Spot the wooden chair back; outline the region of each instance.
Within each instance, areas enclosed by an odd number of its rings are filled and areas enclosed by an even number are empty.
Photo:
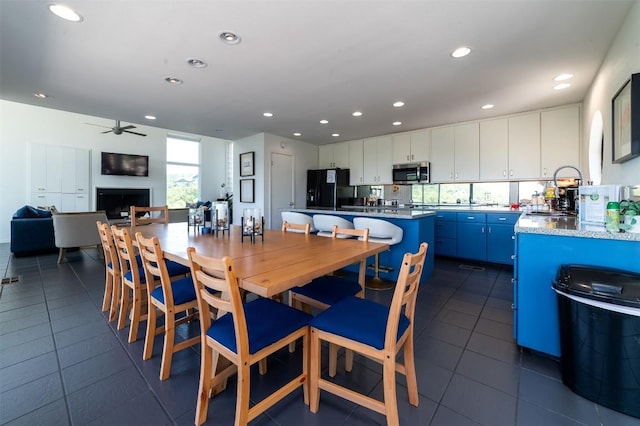
[[[242,306],[242,299],[237,279],[230,257],[214,258],[204,256],[196,252],[195,248],[189,247],[187,252],[191,265],[191,273],[195,288],[198,302],[198,311],[203,312],[217,311],[217,318],[228,312],[232,316],[234,324],[238,358],[243,359],[249,356],[249,347],[246,323]],[[206,332],[211,326],[212,318],[208,315],[200,315],[202,346],[206,345]]]
[[[285,221],[284,220],[282,227],[282,231],[285,232],[290,232],[305,233],[303,234],[308,235],[310,234],[311,226],[309,223],[301,224],[292,223]]]
[[[139,283],[141,282],[136,257],[136,251],[129,233],[128,229],[124,227],[120,228],[115,225],[112,225],[111,229],[115,246],[119,260],[120,270],[123,277],[131,271],[132,281]]]
[[[130,211],[130,215],[132,227],[145,224],[154,223],[161,223],[168,224],[169,220],[168,205],[163,206],[149,207],[131,206]]]
[[[174,306],[173,293],[171,289],[171,280],[168,273],[166,264],[164,261],[164,255],[157,237],[147,238],[143,237],[140,232],[136,232],[135,237],[137,241],[139,254],[142,261],[148,295],[149,299],[158,281],[162,287],[165,304],[165,306]]]
[[[105,291],[102,309],[103,312],[109,310],[109,321],[115,320],[120,292],[121,278],[121,273],[119,260],[116,247],[113,238],[109,225],[98,220],[96,223],[103,250],[105,263],[106,276]]]
[[[334,225],[332,234],[332,238],[336,238],[355,237],[364,242],[368,241],[369,237],[369,229],[367,228],[360,229],[346,228],[341,228],[337,226],[339,225]]]
[[[406,253],[403,257],[390,308],[385,337],[385,348],[394,352],[397,344],[397,334],[400,315],[403,313],[409,320],[413,329],[416,300],[419,285],[428,247],[428,243],[422,242],[418,252],[414,254],[410,253]]]

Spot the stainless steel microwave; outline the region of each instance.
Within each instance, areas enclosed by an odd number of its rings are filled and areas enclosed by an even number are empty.
[[[394,184],[407,184],[430,183],[430,164],[427,162],[420,162],[422,163],[402,164],[394,165],[392,173]]]

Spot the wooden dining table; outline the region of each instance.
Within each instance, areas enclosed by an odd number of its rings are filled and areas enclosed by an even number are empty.
[[[231,225],[230,230],[216,234],[204,234],[195,231],[185,223],[153,224],[134,227],[131,232],[141,232],[146,239],[157,235],[166,258],[188,266],[187,247],[195,247],[198,253],[209,257],[220,258],[227,255],[232,258],[236,274],[241,288],[263,297],[272,297],[296,286],[301,286],[316,278],[355,263],[366,262],[367,258],[390,248],[384,243],[365,242],[354,239],[329,238],[277,230],[264,229],[264,235],[256,238],[254,243],[249,237],[242,238],[242,227]]]

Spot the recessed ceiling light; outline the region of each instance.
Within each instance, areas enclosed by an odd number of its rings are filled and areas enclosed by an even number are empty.
[[[401,107],[405,105],[405,103],[401,101],[396,101],[398,102],[394,102],[393,105],[395,107]]]
[[[486,104],[481,107],[481,108],[485,110],[494,108],[494,105],[492,104]]]
[[[363,115],[363,113],[359,111],[356,111],[352,113],[352,116],[357,117],[359,117]]]
[[[263,115],[265,117],[273,117],[274,115],[273,113],[269,112],[264,112]]]
[[[402,124],[402,122],[398,121],[396,121],[392,123],[394,126],[398,126]]]
[[[73,22],[80,22],[84,19],[79,14],[67,6],[58,4],[51,4],[49,7],[50,11],[60,18]]]
[[[178,85],[183,84],[183,80],[173,77],[166,77],[165,80],[167,83]]]
[[[569,73],[565,73],[559,75],[554,78],[554,81],[564,81],[572,78],[573,76],[573,74]]]
[[[328,120],[324,119],[323,119],[319,121],[321,122],[319,123],[324,124],[328,124]]]
[[[471,53],[471,49],[468,47],[460,47],[456,49],[451,53],[451,57],[457,58],[461,58]]]
[[[192,58],[187,61],[189,65],[195,68],[205,68],[207,67],[207,63],[202,60],[196,58]]]
[[[49,98],[50,96],[45,93],[41,93],[42,92],[38,93],[34,93],[34,96],[41,99]]]
[[[148,120],[156,120],[156,116],[152,115],[145,115],[144,118]]]
[[[241,40],[241,38],[236,34],[231,32],[225,31],[226,32],[221,32],[219,35],[220,40],[227,44],[238,44]]]
[[[301,136],[301,133],[300,132],[296,132],[292,134],[295,136]]]
[[[554,90],[562,90],[567,88],[571,86],[569,83],[561,83],[553,87]]]
[[[333,132],[332,137],[338,137],[341,135],[338,133],[334,133]]]

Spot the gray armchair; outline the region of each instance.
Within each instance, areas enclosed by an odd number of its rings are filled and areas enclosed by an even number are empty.
[[[106,223],[107,219],[105,211],[98,211],[96,212],[59,213],[52,215],[53,223],[55,244],[59,251],[58,263],[61,263],[64,258],[66,249],[93,245],[100,246],[101,240],[97,230],[96,224],[97,220]]]

